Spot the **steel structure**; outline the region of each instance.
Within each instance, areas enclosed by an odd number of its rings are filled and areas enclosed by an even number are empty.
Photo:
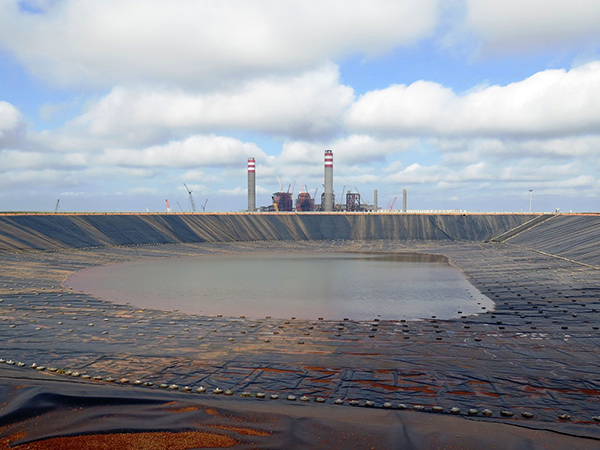
[[[297,197],[296,202],[295,210],[299,212],[305,212],[314,211],[315,207],[314,200],[308,192],[300,192]]]
[[[346,211],[351,212],[361,211],[361,197],[359,193],[354,193],[350,191],[348,191],[346,195]]]
[[[293,203],[292,194],[289,192],[275,192],[272,197],[274,210],[280,212],[286,212],[293,211]]]

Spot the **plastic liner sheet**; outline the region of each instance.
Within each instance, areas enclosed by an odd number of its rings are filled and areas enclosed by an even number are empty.
[[[149,450],[178,450],[204,448],[265,449],[406,449],[455,448],[478,450],[484,448],[496,448],[500,441],[503,449],[596,449],[598,442],[592,439],[477,419],[467,420],[443,414],[422,414],[412,411],[354,408],[281,399],[230,397],[203,394],[187,395],[179,392],[142,389],[137,390],[122,386],[96,385],[80,380],[67,383],[40,379],[34,376],[26,379],[15,378],[17,370],[1,367],[0,374],[3,384],[0,394],[0,449],[98,449],[131,448]]]
[[[266,240],[289,240],[296,241],[329,239],[350,240],[382,239],[413,240],[461,240],[482,241],[503,233],[531,219],[534,215],[520,214],[387,214],[338,213],[332,214],[314,213],[216,214],[0,214],[0,252],[35,250],[49,250],[126,245],[130,246],[150,244],[247,241]]]
[[[176,394],[185,402],[216,401],[235,412],[246,405],[276,405],[275,412],[286,417],[288,405],[317,421],[311,430],[328,430],[322,438],[333,439],[329,433],[356,428],[319,421],[313,417],[326,409],[325,420],[359,410],[365,436],[395,436],[402,429],[400,440],[413,433],[429,435],[415,424],[429,422],[433,433],[447,432],[441,422],[452,419],[452,426],[490,427],[490,432],[518,427],[530,448],[549,440],[529,440],[531,430],[548,430],[561,437],[578,436],[577,445],[600,445],[600,309],[598,269],[506,244],[435,242],[324,242],[232,243],[92,249],[68,252],[4,254],[0,276],[0,365],[1,425],[10,424],[1,434],[15,446],[15,428],[23,424],[24,433],[34,436],[32,417],[52,417],[56,403],[63,412],[68,402],[58,389],[110,390],[110,395],[127,398],[124,406],[104,405],[104,413],[98,415],[95,400],[78,399],[75,403],[96,416],[96,420],[57,422],[57,429],[43,436],[71,436],[94,433],[119,433],[108,412],[130,411],[120,423],[138,423],[134,409],[143,416],[158,406],[147,399]],[[132,307],[73,292],[60,284],[67,275],[83,268],[138,259],[257,251],[308,251],[417,252],[446,255],[454,265],[462,269],[479,290],[496,302],[495,310],[447,321],[431,317],[418,321],[391,321],[382,317],[367,321],[296,320],[289,318],[210,317]],[[178,432],[193,430],[203,419],[180,419]],[[287,418],[293,423],[275,440],[278,445],[295,434],[297,421]],[[159,418],[144,430],[174,430]],[[239,446],[259,445],[242,439],[236,434],[226,434]],[[297,448],[315,448],[314,442],[303,436]],[[485,437],[469,433],[472,449]],[[374,440],[374,448],[398,448]],[[43,395],[35,394],[41,384]]]
[[[587,215],[556,215],[532,228],[509,239],[506,241],[512,244],[530,248],[550,254],[560,256],[578,262],[600,267],[600,222],[600,214],[589,214]]]

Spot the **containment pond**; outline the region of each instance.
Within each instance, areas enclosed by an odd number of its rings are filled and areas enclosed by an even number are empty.
[[[450,265],[443,256],[405,254],[314,253],[258,253],[218,254],[190,257],[153,259],[93,268],[72,274],[65,283],[74,289],[106,300],[134,305],[138,307],[180,311],[205,315],[288,318],[340,320],[346,318],[353,320],[369,320],[379,318],[391,320],[429,318],[433,316],[442,319],[474,314],[493,309],[494,303],[470,284],[461,271]]]

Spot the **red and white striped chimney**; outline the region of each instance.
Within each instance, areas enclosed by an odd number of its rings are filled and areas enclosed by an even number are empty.
[[[324,200],[323,211],[330,212],[334,210],[333,183],[333,154],[332,150],[325,150],[324,159],[325,164],[324,167]]]
[[[251,157],[248,160],[248,212],[256,212],[256,195],[255,172],[255,158]]]

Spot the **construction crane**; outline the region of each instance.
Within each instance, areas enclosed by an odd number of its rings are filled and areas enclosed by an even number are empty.
[[[189,195],[190,209],[192,212],[196,212],[196,209],[192,194],[192,190],[189,189],[185,183],[183,183]]]
[[[59,211],[60,199],[58,199],[56,203],[55,210],[54,212],[57,213]]]
[[[395,197],[389,208],[390,211],[392,211],[395,204],[397,200],[397,197]]]
[[[166,209],[167,212],[170,213],[172,212],[171,206],[170,205],[168,199],[165,199]]]
[[[176,201],[177,204],[182,213],[186,213],[185,212],[178,201]]]
[[[207,205],[208,200],[207,198],[202,206],[202,211],[205,212],[206,205]]]

